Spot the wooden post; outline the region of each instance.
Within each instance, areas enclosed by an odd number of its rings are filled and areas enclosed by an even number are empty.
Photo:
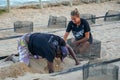
[[[41,10],[43,8],[42,1],[43,0],[39,0],[39,6]]]
[[[7,11],[10,12],[10,0],[7,0]]]
[[[72,5],[72,0],[70,0],[70,5],[72,8],[73,3]]]

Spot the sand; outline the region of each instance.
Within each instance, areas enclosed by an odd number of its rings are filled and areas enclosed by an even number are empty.
[[[102,76],[90,77],[86,80],[113,80],[111,76],[112,75],[104,75]]]
[[[48,22],[49,16],[49,15],[66,16],[69,22],[70,18],[70,11],[77,7],[79,10],[81,14],[86,13],[94,14],[97,16],[105,15],[105,13],[109,10],[113,10],[120,11],[120,4],[118,4],[115,2],[106,2],[104,3],[97,4],[95,3],[87,4],[83,4],[75,6],[69,7],[70,6],[66,6],[52,7],[40,9],[13,9],[9,12],[11,13],[7,13],[0,15],[0,28],[12,28],[15,21],[22,20],[22,21],[26,20],[33,21],[34,23],[34,32],[47,32],[57,30],[61,30],[59,29],[49,29],[46,27]],[[103,22],[103,19],[99,19],[96,23],[97,24],[91,25],[91,30],[94,38],[100,40],[102,43],[101,55],[101,59],[106,59],[106,60],[110,59],[119,58],[120,56],[120,21],[110,22]],[[27,73],[23,76],[19,76],[18,78],[10,78],[5,80],[9,80],[48,80],[82,80],[82,71],[75,71],[77,72],[67,73],[69,74],[59,75],[54,77],[49,75],[50,74],[35,74]],[[9,55],[15,53],[17,53],[17,39],[12,39],[8,40],[0,41],[0,52],[1,50],[0,56]],[[8,31],[4,31],[0,32],[0,37],[6,37],[11,36],[18,35],[18,33],[14,33],[13,30],[6,30]],[[64,69],[66,69],[69,67],[73,67],[74,62],[71,62],[71,60],[66,60],[67,64],[65,66],[64,64]],[[56,34],[62,37],[65,31],[65,28],[62,28],[63,31],[54,32],[54,34]],[[3,63],[3,64],[9,66],[14,63],[11,62]],[[117,63],[114,64],[119,66],[119,62]],[[44,71],[42,70],[41,73],[44,73]],[[40,69],[44,69],[44,67],[43,67]],[[37,65],[36,63],[33,64]],[[0,65],[0,66],[4,66],[2,65]],[[36,69],[39,70],[39,68]],[[73,35],[69,36],[70,37]],[[7,75],[6,78],[8,77]],[[6,45],[7,43],[7,47]]]
[[[8,66],[2,67],[0,69],[0,79],[3,79],[7,77],[16,77],[17,79],[18,76],[22,76],[27,72],[31,72],[32,74],[32,70],[23,63],[15,63],[13,64]]]
[[[41,74],[48,73],[47,62],[47,60],[45,59],[39,59],[37,60],[33,58],[30,60],[30,67],[34,72],[39,73],[43,73]],[[61,60],[56,58],[54,61],[54,68],[55,72],[61,71],[66,69],[71,68],[75,66],[75,64],[74,60],[70,59],[71,58],[67,58],[63,61],[65,62],[61,62]]]
[[[48,74],[47,61],[46,59],[41,59],[43,58],[38,59],[34,59],[32,56],[30,59],[30,65],[28,66],[23,63],[18,62],[16,63],[11,62],[13,61],[9,61],[3,62],[3,60],[0,61],[0,79],[3,79],[9,77],[17,78],[18,76],[22,76],[29,72],[30,73],[35,73],[44,74]],[[55,72],[57,72],[67,69],[69,69],[75,66],[75,63],[73,59],[67,58],[64,59],[64,62],[61,62],[61,60],[56,58],[55,57],[54,64],[54,68]]]
[[[0,27],[3,28],[9,27],[13,27],[13,22],[17,21],[18,20],[23,20],[21,21],[27,20],[32,21],[34,22],[34,26],[37,27],[43,27],[47,26],[47,24],[49,16],[50,15],[66,16],[68,19],[69,22],[70,18],[70,14],[71,10],[75,9],[73,8],[78,8],[78,10],[79,10],[81,14],[87,13],[91,14],[95,14],[97,16],[105,15],[105,13],[109,10],[115,10],[120,11],[119,6],[120,8],[120,5],[115,2],[105,2],[107,3],[95,4],[97,3],[85,4],[77,5],[72,7],[66,6],[51,7],[47,8],[39,9],[12,9],[10,13],[2,14],[4,15],[0,16]]]
[[[7,78],[4,80],[80,80],[78,79],[82,80],[82,71],[78,71],[80,70],[72,72],[62,75],[63,74],[59,75],[61,74],[54,76],[54,75],[58,73],[48,74],[43,74],[33,73],[35,74],[30,73],[26,73],[25,76],[18,76],[18,78]],[[80,63],[82,64],[74,67],[73,68],[82,66],[83,65],[88,62],[82,62],[84,63]]]
[[[105,13],[109,10],[113,10],[120,11],[120,5],[115,2],[104,2],[106,3],[97,4],[93,3],[89,4],[83,4],[71,7],[67,6],[54,7],[44,8],[42,10],[40,9],[12,9],[10,13],[7,13],[0,16],[0,28],[13,28],[13,24],[14,22],[19,20],[23,21],[26,20],[33,21],[34,23],[34,32],[46,32],[56,30],[60,30],[58,29],[49,29],[46,27],[48,23],[49,14],[50,15],[66,16],[69,22],[70,18],[70,11],[77,7],[79,10],[81,14],[86,13],[95,14],[97,16],[105,15]],[[107,47],[104,44],[108,44],[108,43],[104,41],[109,41],[108,40],[113,41],[109,43],[111,45],[110,43],[117,49],[120,47],[116,43],[117,40],[119,43],[119,36],[115,34],[119,34],[115,32],[119,31],[119,23],[115,24],[116,23],[110,23],[106,28],[105,22],[104,24],[103,19],[99,19],[101,20],[97,20],[96,23],[97,25],[101,25],[102,26],[92,27],[91,26],[92,33],[95,39],[101,40],[101,41],[105,43],[103,43],[102,47],[103,46]],[[8,40],[0,41],[0,46],[1,56],[7,55],[15,53],[17,53],[17,39],[10,39],[12,40]],[[6,31],[1,31],[0,33],[0,37],[6,37],[11,36],[18,35],[18,33],[14,33],[14,31],[12,30],[8,30]],[[63,29],[64,31],[60,31],[55,33],[61,36],[63,36],[64,33],[65,29]],[[112,38],[113,39],[107,38],[111,35],[114,36],[118,36],[118,37]],[[112,31],[113,29],[111,28],[115,28],[114,31],[113,33]],[[104,35],[100,32],[103,31],[104,31]],[[115,53],[120,51],[113,50],[117,52],[113,52]],[[8,46],[4,45],[6,42]],[[114,46],[115,43],[117,46]],[[114,41],[111,40],[116,40],[114,42],[113,42]],[[114,39],[117,38],[118,40]],[[111,27],[110,29],[108,28]]]
[[[55,76],[51,76],[47,74],[42,74],[44,75],[38,74],[33,74],[35,75],[27,73],[26,76],[24,76],[14,79],[16,78],[10,78],[12,79],[8,78],[10,79],[4,79],[7,80],[82,80],[82,78],[80,74],[82,74],[82,72],[81,71],[78,71],[74,72],[67,74]],[[29,77],[30,78],[27,77],[28,75]],[[74,75],[74,76],[73,77],[73,75]]]

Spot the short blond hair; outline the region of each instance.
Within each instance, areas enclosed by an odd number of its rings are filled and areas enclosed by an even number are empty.
[[[76,8],[72,11],[71,12],[71,16],[80,16],[80,14],[77,8]]]

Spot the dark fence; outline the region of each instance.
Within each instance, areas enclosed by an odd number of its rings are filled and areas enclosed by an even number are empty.
[[[111,17],[120,16],[120,14],[115,14],[117,15],[109,15],[105,16],[107,15],[103,16],[99,16],[94,18],[88,18],[85,20],[95,19],[99,19],[104,18],[105,19],[107,17]],[[4,40],[17,38],[23,36],[21,35],[16,35],[18,36],[13,36],[2,38],[0,38],[0,40]],[[14,28],[3,28],[5,29],[0,29],[0,31],[10,30],[14,30]],[[51,33],[59,31],[64,31],[62,30],[58,30],[54,31],[48,32]],[[69,22],[68,20],[67,22]]]
[[[118,15],[112,15],[104,16],[100,16],[93,18],[88,18],[85,20],[95,19],[99,19],[107,17],[111,17],[120,16],[120,14],[116,14]],[[0,29],[0,31],[9,30],[14,30],[14,28],[3,28],[5,29]],[[67,22],[69,22],[68,20]],[[61,23],[62,23],[62,22],[61,21]]]

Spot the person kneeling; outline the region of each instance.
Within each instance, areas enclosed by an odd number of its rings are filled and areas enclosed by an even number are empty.
[[[29,65],[30,61],[29,63],[29,56],[32,54],[35,58],[39,58],[39,56],[48,60],[47,64],[49,72],[49,73],[53,73],[54,72],[53,65],[53,60],[56,58],[54,57],[59,58],[60,58],[62,62],[64,58],[67,57],[68,54],[70,54],[74,59],[77,66],[79,63],[74,52],[70,46],[67,46],[67,45],[64,40],[65,39],[63,39],[60,37],[56,35],[43,33],[34,33],[30,34],[26,34],[21,37],[18,42],[18,48],[19,56],[19,60],[20,62],[24,62],[25,64]]]
[[[73,36],[74,34],[75,39],[72,39],[71,43],[72,41],[72,46],[74,46],[74,51],[79,52],[81,53],[86,51],[87,49],[87,47],[88,49],[91,43],[92,45],[93,40],[90,28],[89,23],[84,19],[80,18],[80,15],[78,10],[76,9],[72,11],[71,14],[71,19],[72,19],[69,23],[65,33],[64,36],[64,40],[66,41],[68,36],[72,30]]]

